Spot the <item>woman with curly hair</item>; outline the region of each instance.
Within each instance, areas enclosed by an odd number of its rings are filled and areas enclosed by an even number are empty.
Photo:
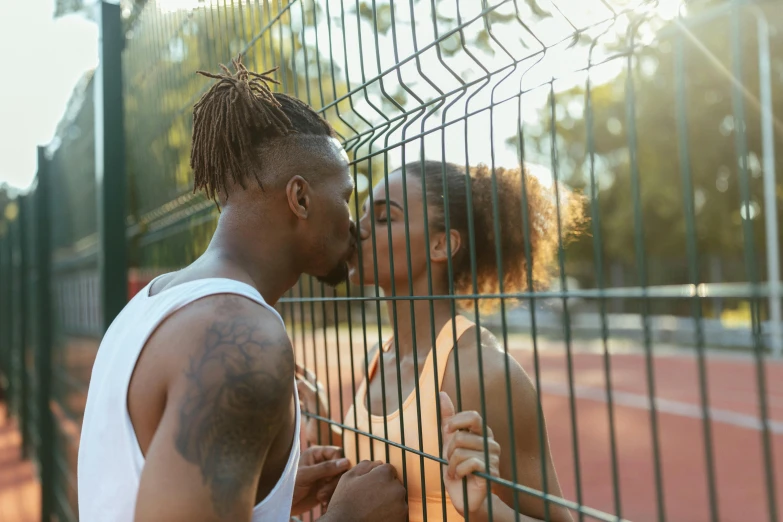
[[[497,306],[499,294],[524,292],[548,282],[558,249],[558,233],[565,234],[581,219],[581,198],[571,194],[561,202],[560,215],[553,195],[533,176],[516,169],[491,169],[482,165],[468,169],[449,163],[425,161],[408,164],[374,186],[372,196],[365,201],[359,225],[362,250],[351,263],[351,282],[376,286],[393,299],[385,301],[396,334],[370,353],[368,371],[344,420],[345,429],[310,418],[306,433],[313,443],[319,437],[344,447],[346,457],[355,463],[363,459],[387,459],[408,486],[409,521],[470,520],[512,520],[571,521],[570,512],[564,507],[518,491],[473,475],[477,470],[555,496],[562,496],[542,419],[538,411],[538,396],[529,376],[490,332],[454,311],[454,300],[486,312]],[[301,371],[299,387],[304,409],[329,417],[328,407],[309,371]],[[449,462],[443,465],[416,452],[439,456]]]

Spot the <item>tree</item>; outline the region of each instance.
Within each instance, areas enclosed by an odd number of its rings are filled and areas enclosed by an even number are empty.
[[[558,160],[570,186],[590,188],[590,155],[587,149],[588,133],[593,137],[597,191],[596,195],[606,264],[619,263],[632,267],[637,261],[634,244],[638,231],[635,225],[630,137],[632,123],[635,127],[644,248],[651,284],[677,284],[689,282],[687,243],[695,240],[701,281],[709,281],[709,261],[716,258],[724,260],[724,271],[719,276],[722,282],[749,280],[742,262],[745,251],[744,221],[751,223],[758,270],[763,270],[765,247],[763,212],[761,119],[758,104],[760,80],[756,21],[751,9],[743,9],[741,17],[740,48],[742,99],[744,106],[747,149],[747,179],[750,190],[750,205],[741,207],[742,170],[735,141],[741,122],[735,118],[731,24],[736,14],[731,11],[711,22],[683,31],[674,20],[659,29],[653,45],[635,51],[631,73],[634,104],[630,104],[627,69],[610,82],[590,87],[593,124],[588,130],[585,115],[586,87],[573,88],[555,95]],[[546,156],[550,148],[551,108],[541,111],[542,129],[528,137],[533,152]],[[691,201],[695,217],[695,239],[687,236],[687,214],[682,156],[686,140],[693,194]],[[783,113],[783,76],[773,73],[771,77],[775,115]],[[768,2],[761,6],[770,26],[783,28],[783,8]],[[585,237],[569,251],[574,259],[592,259],[592,237]],[[773,31],[770,49],[781,48],[781,34]],[[678,113],[678,95],[684,88],[684,113]],[[783,153],[783,141],[777,139],[774,152],[779,159]],[[688,127],[685,136],[677,130],[683,120]],[[774,54],[773,71],[783,66]],[[778,137],[783,130],[778,118],[775,131]],[[777,199],[779,205],[783,192],[778,182]],[[677,61],[680,52],[684,62],[680,70]],[[692,19],[698,12],[688,13]]]

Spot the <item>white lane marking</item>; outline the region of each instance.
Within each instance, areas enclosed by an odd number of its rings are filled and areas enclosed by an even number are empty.
[[[757,416],[742,414],[728,410],[709,407],[708,412],[709,418],[713,421],[753,430],[762,431],[762,422]],[[656,411],[664,413],[702,420],[703,416],[702,408],[695,404],[667,399],[655,398],[655,405]],[[621,391],[612,391],[613,404],[650,411],[650,401],[646,395]],[[580,385],[574,385],[574,391],[577,398],[607,403],[608,399],[606,389]],[[541,388],[544,393],[569,397],[569,389],[568,384],[548,381],[541,383]],[[783,422],[767,419],[766,423],[770,432],[778,435],[783,434]]]

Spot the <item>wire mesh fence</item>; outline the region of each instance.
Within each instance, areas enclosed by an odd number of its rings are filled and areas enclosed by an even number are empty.
[[[777,156],[779,151],[783,10],[776,2],[568,0],[304,0],[149,1],[121,3],[125,41],[122,60],[125,149],[125,217],[129,272],[124,287],[131,296],[156,275],[185,266],[204,252],[219,216],[212,202],[192,193],[189,160],[193,105],[209,86],[194,71],[213,71],[239,54],[252,71],[276,70],[277,89],[305,100],[331,122],[348,155],[356,189],[349,205],[366,236],[351,283],[333,289],[304,277],[279,304],[301,367],[319,392],[306,408],[308,442],[342,444],[352,461],[370,457],[397,462],[409,491],[412,520],[455,520],[441,470],[438,388],[451,389],[457,409],[475,409],[504,443],[500,479],[479,473],[515,512],[545,520],[689,520],[778,520],[783,423],[780,402],[781,348]],[[21,416],[28,447],[43,464],[47,510],[61,520],[76,520],[75,459],[91,364],[106,323],[102,230],[106,195],[95,175],[102,157],[101,73],[78,85],[54,142],[42,157],[37,189],[20,201],[20,216],[6,219],[0,254],[1,363],[14,413]],[[443,259],[430,246],[440,232],[463,227],[459,242],[445,241]],[[452,349],[462,314],[477,325]],[[525,405],[519,382],[531,384],[534,399]]]

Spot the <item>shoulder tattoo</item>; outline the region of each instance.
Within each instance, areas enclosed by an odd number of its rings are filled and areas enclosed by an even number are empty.
[[[200,469],[204,483],[210,487],[215,511],[221,518],[232,513],[241,494],[253,485],[259,462],[264,456],[281,425],[281,421],[292,397],[294,368],[293,355],[288,337],[276,332],[272,339],[266,338],[255,320],[240,317],[215,321],[207,330],[203,349],[192,357],[186,373],[187,391],[180,415],[175,444],[178,451],[187,461],[197,465]]]

